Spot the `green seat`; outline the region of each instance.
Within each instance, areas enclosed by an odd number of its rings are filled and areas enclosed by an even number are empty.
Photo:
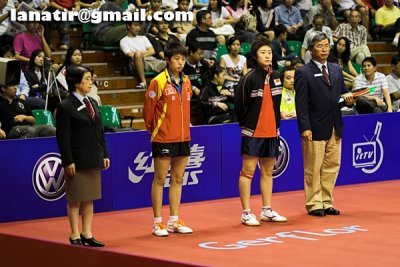
[[[158,74],[157,73],[150,71],[148,72],[144,72],[145,77],[154,77]]]
[[[35,119],[35,125],[49,125],[54,126],[55,124],[55,122],[53,116],[51,112],[47,110],[35,109],[37,110],[32,110],[33,115]]]
[[[246,42],[242,42],[244,43],[241,43],[240,52],[240,54],[245,55],[249,52],[250,52],[251,48],[251,44]]]
[[[223,44],[218,44],[217,47],[217,59],[220,59],[222,55],[228,54],[228,52],[227,47]]]
[[[300,41],[288,40],[290,41],[287,41],[289,49],[292,51],[293,51],[293,53],[299,57],[300,55],[301,48],[302,44]]]
[[[312,4],[313,6],[319,4],[320,2],[320,0],[312,0]]]
[[[362,74],[363,73],[362,69],[362,65],[354,62],[352,62],[353,67],[354,67],[358,74]]]
[[[99,107],[101,114],[101,119],[104,127],[117,128],[119,128],[121,124],[120,116],[115,107],[108,105],[101,105]]]

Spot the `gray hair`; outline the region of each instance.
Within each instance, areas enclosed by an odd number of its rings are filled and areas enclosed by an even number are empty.
[[[325,33],[321,32],[317,32],[313,38],[312,38],[311,42],[308,43],[308,49],[311,51],[315,44],[325,39],[328,39],[328,37]]]

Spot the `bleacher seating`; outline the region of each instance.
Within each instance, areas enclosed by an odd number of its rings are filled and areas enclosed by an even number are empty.
[[[136,77],[129,75],[121,76],[121,58],[119,55],[119,46],[109,47],[96,46],[93,41],[92,24],[82,24],[81,27],[75,25],[71,30],[71,39],[73,47],[83,47],[83,63],[94,67],[95,72],[98,76],[97,82],[99,91],[98,92],[101,98],[103,105],[110,105],[115,107],[120,116],[120,120],[123,127],[127,127],[131,126],[137,129],[144,129],[144,123],[142,117],[142,113],[145,90],[140,90],[134,89],[138,82]],[[391,70],[390,61],[392,56],[397,53],[397,49],[388,42],[369,42],[369,46],[372,56],[376,57],[378,62],[378,71],[388,74]],[[52,58],[56,63],[62,63],[65,55],[65,51],[54,51]],[[250,44],[242,43],[240,53],[244,54],[250,50]],[[226,45],[218,45],[218,56],[227,53]],[[149,83],[155,73],[146,73],[146,80]],[[358,73],[361,71],[361,66],[354,65]],[[58,40],[55,35],[53,40]],[[37,118],[36,123],[41,122]],[[319,2],[318,0],[312,2]]]

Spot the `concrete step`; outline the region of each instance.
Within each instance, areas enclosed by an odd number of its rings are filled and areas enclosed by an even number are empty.
[[[119,53],[120,52],[116,52],[97,50],[83,50],[82,53],[82,57],[83,63],[88,62],[97,62],[95,63],[105,62],[110,64],[112,62],[120,62]],[[67,52],[62,50],[52,51],[52,59],[55,63],[62,64],[64,61],[66,53]]]
[[[385,73],[383,74],[387,75],[391,73],[391,64],[378,64],[377,67],[378,72]]]
[[[99,96],[100,96],[102,103],[102,104],[107,105],[119,106],[128,105],[142,105],[144,102],[145,91],[141,91],[134,89],[125,89],[103,90],[105,89],[97,91]]]
[[[117,89],[125,89],[134,88],[137,86],[138,82],[138,78],[135,76],[110,75],[109,75],[105,76],[102,76],[97,78],[98,86],[99,90],[106,89],[110,90]],[[150,84],[150,81],[154,78],[152,77],[146,77],[147,84]]]
[[[391,42],[377,41],[375,42],[368,42],[368,46],[371,52],[386,52],[384,51],[392,52],[396,52],[397,50],[395,46],[393,46]]]
[[[397,55],[397,52],[372,52],[371,55],[376,58],[378,65],[383,64],[390,64],[393,56]]]

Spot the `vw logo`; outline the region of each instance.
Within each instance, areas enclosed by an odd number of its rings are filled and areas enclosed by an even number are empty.
[[[32,180],[34,189],[40,198],[47,201],[54,201],[59,199],[64,196],[65,192],[64,168],[62,168],[60,155],[56,153],[49,153],[42,156],[36,163],[33,170],[32,175]]]
[[[290,154],[289,147],[285,139],[281,136],[278,138],[280,139],[279,148],[279,155],[275,163],[272,175],[274,179],[278,177],[283,173],[284,173],[288,165]]]

